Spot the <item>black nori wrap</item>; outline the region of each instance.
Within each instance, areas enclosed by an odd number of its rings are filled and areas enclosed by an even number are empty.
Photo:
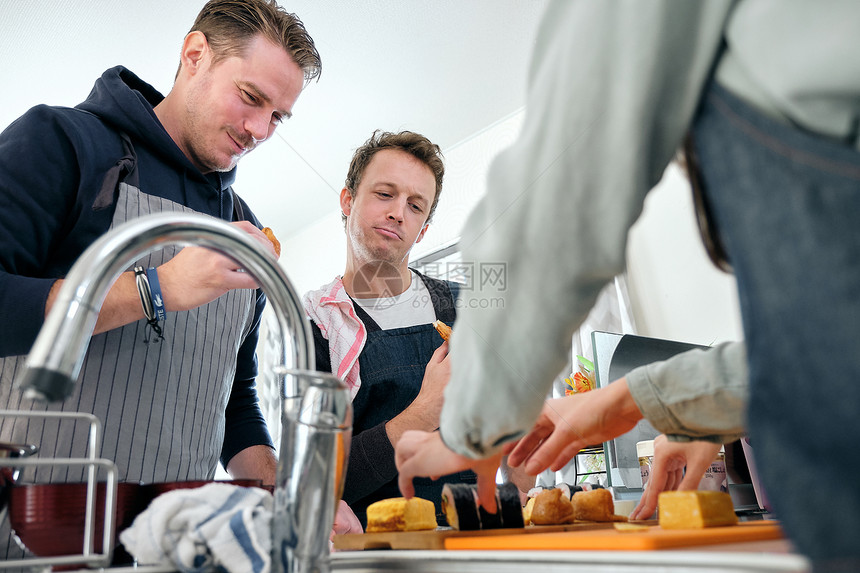
[[[492,514],[486,511],[482,506],[478,505],[479,514],[481,522],[481,529],[498,529],[503,527],[502,516],[499,508],[498,493],[496,496],[496,513]]]
[[[518,487],[509,481],[497,487],[497,498],[498,514],[501,518],[503,528],[524,528],[524,523],[521,502]]]
[[[448,518],[449,525],[453,528],[464,531],[481,529],[481,525],[475,493],[473,491],[474,486],[470,484],[454,483],[446,483],[443,487],[441,496],[443,510]],[[451,519],[449,508],[453,507],[455,519]]]

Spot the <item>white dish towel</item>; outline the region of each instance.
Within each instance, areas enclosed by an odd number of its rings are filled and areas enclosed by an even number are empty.
[[[226,571],[230,573],[268,573],[270,569],[271,528],[273,497],[268,491],[258,488],[213,483],[199,488],[174,490],[158,496],[145,511],[138,515],[131,526],[120,534],[120,540],[139,565],[167,565],[176,567],[180,572]]]

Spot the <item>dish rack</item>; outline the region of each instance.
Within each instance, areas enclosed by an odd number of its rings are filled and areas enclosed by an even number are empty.
[[[0,466],[21,469],[28,467],[57,466],[87,467],[85,519],[82,549],[80,554],[76,554],[46,557],[36,557],[12,560],[0,561],[0,570],[15,568],[48,569],[54,566],[78,565],[91,568],[108,568],[113,555],[115,535],[115,514],[117,495],[118,469],[113,461],[96,457],[101,445],[101,421],[92,414],[65,412],[28,412],[13,410],[0,410],[0,417],[56,419],[71,419],[89,423],[87,458],[40,458],[0,459]],[[104,470],[106,477],[102,552],[94,551],[95,541],[96,489],[99,470]]]
[[[603,485],[607,485],[606,474],[605,452],[603,444],[599,445],[588,446],[580,450],[572,460],[575,474],[575,483],[579,484],[586,480],[592,476],[597,476],[598,482]],[[602,460],[598,458],[602,456]]]

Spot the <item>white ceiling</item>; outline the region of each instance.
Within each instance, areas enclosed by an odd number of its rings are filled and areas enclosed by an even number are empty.
[[[307,87],[294,108],[294,117],[278,129],[274,138],[241,161],[235,188],[262,220],[284,238],[337,209],[337,200],[352,153],[375,129],[396,130],[409,129],[423,133],[446,150],[523,107],[528,57],[532,50],[538,20],[547,0],[282,0],[284,7],[300,16],[314,39],[324,64],[320,81]],[[204,0],[53,0],[0,0],[0,130],[36,103],[73,106],[86,97],[95,79],[107,68],[122,63],[165,94],[170,89],[177,66],[180,44]]]

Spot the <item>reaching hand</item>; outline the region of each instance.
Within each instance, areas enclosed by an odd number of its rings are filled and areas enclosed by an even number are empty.
[[[345,501],[340,500],[335,517],[332,531],[330,536],[330,540],[335,535],[353,533],[363,533],[363,529],[359,520]]]
[[[451,370],[450,361],[448,357],[449,343],[446,341],[436,349],[426,367],[420,391],[415,400],[424,412],[432,415],[434,421],[434,428],[438,426],[438,420],[442,408],[444,391],[450,377]]]
[[[495,490],[495,477],[501,461],[501,454],[483,459],[474,459],[459,455],[447,448],[442,441],[439,432],[408,431],[403,434],[396,446],[396,463],[399,474],[398,478],[400,490],[404,497],[410,498],[414,496],[413,477],[429,477],[433,479],[456,472],[472,469],[478,476],[477,489],[480,502],[484,509],[492,513],[496,513]]]
[[[212,250],[200,247],[186,247],[170,260],[158,267],[158,274],[167,311],[181,311],[193,309],[209,302],[233,289],[256,289],[259,285],[249,273],[241,272],[240,265],[228,257]],[[244,221],[231,224],[250,235],[275,256],[274,246],[262,232],[249,222]]]
[[[622,378],[604,388],[562,398],[548,400],[531,431],[514,446],[509,446],[508,464],[515,467],[524,463],[527,474],[536,475],[548,468],[557,471],[567,463],[584,447],[601,443],[625,433],[634,427],[642,417],[627,388],[626,380]]]
[[[654,458],[649,478],[639,503],[630,515],[630,519],[650,519],[657,507],[658,496],[662,491],[683,490],[696,490],[704,473],[713,461],[719,451],[721,444],[700,441],[682,442],[673,442],[668,440],[665,435],[659,435],[654,442]]]

